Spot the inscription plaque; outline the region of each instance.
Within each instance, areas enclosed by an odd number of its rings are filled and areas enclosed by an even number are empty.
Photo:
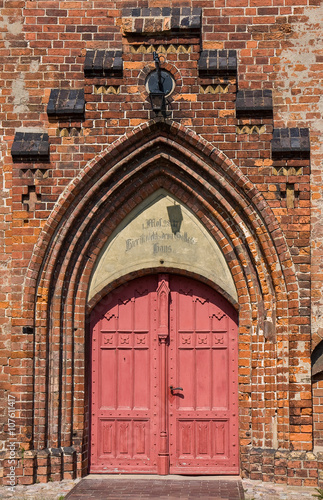
[[[161,189],[146,200],[132,212],[109,238],[99,257],[91,279],[89,294],[89,300],[103,289],[109,283],[122,276],[140,269],[148,269],[160,268],[161,265],[168,269],[184,269],[212,280],[236,302],[237,296],[230,270],[218,245],[198,219],[188,208],[165,191]]]

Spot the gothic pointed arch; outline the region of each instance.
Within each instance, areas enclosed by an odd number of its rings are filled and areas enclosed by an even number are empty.
[[[258,428],[261,436],[266,412],[270,415],[278,405],[277,397],[282,397],[281,405],[287,406],[287,398],[274,389],[278,384],[288,390],[286,375],[288,371],[288,289],[293,281],[290,270],[293,266],[285,240],[272,211],[259,191],[221,151],[181,125],[164,121],[154,121],[136,129],[117,141],[90,162],[79,176],[72,181],[58,201],[41,234],[26,276],[26,301],[34,312],[37,344],[35,362],[35,378],[36,406],[43,410],[34,425],[35,448],[75,445],[80,454],[88,408],[82,413],[87,390],[86,377],[77,383],[73,377],[73,364],[84,365],[85,370],[87,319],[89,282],[97,259],[111,234],[133,210],[157,191],[163,189],[194,213],[219,247],[230,271],[237,291],[241,340],[241,390],[251,402],[250,378],[243,366],[252,366],[255,381],[260,376],[272,376],[266,372],[264,349],[266,343],[266,355],[277,361],[272,391],[266,397],[269,404],[261,410],[264,418]],[[281,417],[280,446],[287,446],[288,408]],[[128,278],[128,275],[119,277],[102,290],[102,295]],[[259,354],[257,363],[252,362],[252,352]],[[154,271],[164,271],[164,267],[156,267]],[[257,430],[252,439],[257,443]],[[251,410],[246,419],[253,417]]]

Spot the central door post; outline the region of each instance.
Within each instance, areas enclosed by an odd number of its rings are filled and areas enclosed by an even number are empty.
[[[157,331],[160,349],[160,427],[159,448],[157,469],[159,475],[167,475],[169,472],[169,449],[167,423],[167,362],[166,349],[169,333],[169,296],[170,292],[169,285],[169,279],[168,275],[159,275],[157,294],[157,316],[158,318]]]

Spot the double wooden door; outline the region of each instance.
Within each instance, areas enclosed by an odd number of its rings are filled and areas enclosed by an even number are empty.
[[[211,288],[197,281],[176,275],[153,275],[140,278],[121,286],[102,300],[94,309],[91,316],[92,350],[91,451],[90,462],[90,471],[95,473],[226,474],[239,474],[237,367],[237,316],[235,310],[224,298]]]

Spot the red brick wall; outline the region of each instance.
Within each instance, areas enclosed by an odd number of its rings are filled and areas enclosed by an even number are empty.
[[[322,270],[322,171],[320,82],[323,76],[323,61],[320,53],[322,8],[319,1],[225,0],[218,2],[102,2],[70,1],[43,1],[2,1],[0,21],[4,31],[0,54],[5,60],[1,78],[3,120],[0,124],[2,161],[0,257],[1,267],[1,375],[2,389],[0,419],[7,423],[7,392],[17,396],[17,443],[25,449],[44,450],[48,445],[47,426],[51,428],[50,448],[75,446],[77,458],[64,452],[67,472],[76,459],[79,473],[86,468],[87,443],[82,441],[87,424],[87,389],[84,382],[84,344],[86,289],[92,263],[75,264],[74,258],[86,259],[77,249],[85,245],[89,235],[73,233],[74,226],[89,224],[93,232],[99,223],[106,239],[110,230],[97,215],[87,219],[85,199],[89,207],[104,198],[106,187],[100,180],[117,159],[129,169],[131,153],[142,148],[143,156],[150,156],[144,141],[154,141],[160,134],[166,141],[160,150],[165,153],[175,139],[174,159],[177,155],[184,181],[180,185],[173,164],[166,175],[156,170],[155,188],[173,177],[176,190],[188,204],[193,196],[192,207],[211,231],[216,217],[224,231],[214,234],[230,262],[239,293],[240,321],[240,385],[241,449],[245,471],[253,448],[280,448],[308,452],[319,438],[320,413],[318,402],[319,381],[314,384],[314,435],[312,429],[312,397],[310,379],[310,350],[322,339]],[[125,35],[121,7],[151,7],[155,5],[203,7],[201,33],[150,33],[141,39]],[[151,45],[167,47],[163,64],[176,78],[169,127],[154,126],[144,83],[147,68],[154,68],[151,52],[142,49]],[[311,143],[311,165],[307,159],[271,158],[272,127],[309,127]],[[84,121],[47,119],[46,109],[51,89],[68,87],[85,89],[86,110]],[[16,130],[49,132],[50,163],[13,163],[10,151]],[[227,79],[199,77],[198,66],[201,39],[203,49],[235,49],[238,55],[238,76]],[[84,58],[88,49],[123,49],[123,78],[83,78]],[[274,117],[236,118],[235,103],[237,89],[273,89]],[[115,226],[133,206],[134,192],[119,172],[120,196],[111,200],[124,200],[110,226]],[[49,474],[58,479],[63,473],[54,462],[62,459],[39,455],[28,459],[39,466],[39,478],[45,481]],[[57,370],[61,349],[61,318],[73,312],[75,324],[67,321],[68,340],[64,346],[64,381]],[[194,180],[195,195],[189,192],[189,160],[197,171],[202,161],[205,186]],[[222,187],[229,196],[228,205],[213,202],[221,193],[215,178],[217,169],[230,180]],[[138,175],[138,193],[141,183],[149,191],[149,173],[143,167]],[[275,339],[264,332],[265,310],[269,321],[275,325]],[[90,251],[94,261],[102,242],[91,240]],[[75,364],[74,394],[71,390],[71,359]],[[241,235],[237,227],[244,222],[251,234]],[[23,334],[23,326],[36,326],[35,334]],[[63,285],[67,287],[63,302],[57,300]],[[1,449],[6,450],[7,430],[5,425]],[[70,287],[70,276],[80,281],[79,287]],[[24,481],[32,481],[34,476],[26,473]],[[263,462],[256,470],[263,475]],[[45,344],[50,337],[51,353]],[[73,354],[71,340],[78,348]],[[311,244],[313,264],[309,261]],[[60,233],[64,246],[56,238]],[[62,397],[59,388],[66,388]]]

